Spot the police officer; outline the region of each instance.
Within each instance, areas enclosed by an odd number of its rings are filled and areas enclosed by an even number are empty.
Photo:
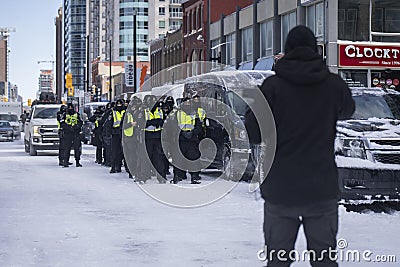
[[[102,134],[102,126],[99,122],[102,118],[102,116],[104,112],[103,106],[99,106],[94,113],[89,119],[89,121],[94,123],[95,127],[93,133],[93,137],[92,144],[97,147],[96,148],[96,158],[95,163],[102,164],[103,160],[103,155]]]
[[[199,144],[200,140],[200,136],[202,136],[202,126],[197,112],[197,108],[194,104],[189,101],[189,98],[184,98],[180,108],[176,113],[175,116],[177,127],[179,134],[179,147],[184,157],[190,160],[198,160],[200,157]],[[174,165],[174,177],[171,182],[175,184],[182,180],[186,178],[186,170],[183,170]],[[199,177],[199,171],[189,171],[191,178],[191,184],[200,184]],[[173,161],[174,163],[174,154],[173,156]],[[176,163],[180,163],[178,162],[175,160]]]
[[[104,148],[103,152],[104,160],[102,164],[103,165],[107,167],[111,167],[111,146],[112,132],[111,134],[112,127],[111,127],[113,123],[112,120],[112,113],[115,102],[111,102],[106,104],[106,109],[99,123],[102,127],[102,134],[103,148]]]
[[[73,145],[74,148],[74,155],[76,163],[76,167],[82,167],[80,162],[81,139],[80,134],[83,123],[78,113],[74,109],[73,103],[69,103],[67,107],[67,111],[65,114],[61,123],[61,127],[63,132],[63,136],[65,147],[63,162],[62,167],[69,167],[68,160],[69,162],[70,152]]]
[[[122,160],[123,160],[122,141],[122,119],[125,112],[125,108],[124,105],[123,100],[117,100],[114,108],[112,111],[112,121],[111,136],[112,134],[111,143],[111,168],[110,173],[121,172]]]
[[[58,134],[59,136],[59,151],[58,155],[59,161],[59,166],[63,166],[64,157],[65,151],[64,133],[61,127],[61,124],[64,120],[65,114],[67,110],[67,106],[65,105],[61,105],[60,109],[57,113]],[[70,165],[73,163],[67,163]]]
[[[150,179],[152,166],[154,166],[157,179],[160,183],[166,183],[165,163],[164,159],[165,155],[163,153],[161,145],[161,132],[164,121],[164,114],[162,110],[162,106],[160,101],[158,101],[156,96],[151,95],[147,95],[145,98],[146,109],[144,110],[145,114],[145,119],[146,121],[144,130],[145,136],[145,147],[147,152],[147,156],[144,160],[145,167],[141,169],[143,169],[143,179]]]

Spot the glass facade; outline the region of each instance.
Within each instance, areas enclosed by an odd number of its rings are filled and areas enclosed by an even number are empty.
[[[340,40],[359,41],[371,41],[394,42],[400,42],[400,1],[396,0],[339,0],[338,21],[338,36]]]
[[[325,23],[324,8],[324,4],[325,3],[321,2],[320,3],[314,4],[307,7],[306,12],[307,22],[307,26],[311,29],[312,29],[317,39],[317,41],[324,41],[324,31],[325,33],[324,27]]]
[[[147,46],[149,31],[149,8],[147,0],[120,0],[119,11],[120,20],[119,29],[119,61],[127,61],[127,56],[133,56],[133,11],[136,10],[136,37],[137,55],[140,59],[140,61],[149,61],[148,52],[148,44]]]
[[[86,0],[64,0],[64,24],[65,40],[64,44],[65,58],[65,73],[72,73],[73,79],[73,84],[76,95],[80,90],[84,90],[85,86],[85,75],[86,53]]]
[[[271,21],[267,21],[260,24],[260,57],[268,57],[273,55],[273,20],[269,20]]]
[[[253,51],[253,30],[251,27],[242,30],[242,62],[252,61]]]

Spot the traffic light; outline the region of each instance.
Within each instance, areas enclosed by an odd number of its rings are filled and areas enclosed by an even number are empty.
[[[68,87],[68,96],[70,97],[74,96],[74,88],[72,85],[69,89]]]
[[[28,106],[31,106],[32,105],[32,101],[33,100],[29,99],[28,99],[27,103],[28,101]]]
[[[66,88],[70,88],[73,87],[72,80],[72,73],[67,73],[65,76],[66,84]]]

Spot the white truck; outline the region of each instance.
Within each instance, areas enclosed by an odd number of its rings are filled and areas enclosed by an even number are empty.
[[[21,126],[19,120],[22,110],[22,103],[20,102],[0,102],[0,120],[9,121],[11,125],[13,128],[13,134],[14,138],[19,139],[21,138]]]
[[[25,137],[24,141],[25,145],[25,152],[29,153],[32,156],[37,156],[37,151],[50,150],[58,150],[59,144],[59,140],[57,118],[57,113],[60,109],[61,105],[59,104],[38,104],[33,106],[31,111],[30,116],[26,121],[25,126]]]

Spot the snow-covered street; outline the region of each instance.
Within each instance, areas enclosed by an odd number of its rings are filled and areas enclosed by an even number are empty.
[[[31,157],[24,152],[23,141],[19,140],[12,143],[0,142],[0,266],[264,266],[265,262],[260,261],[256,253],[263,248],[262,217],[263,203],[258,194],[248,193],[248,184],[242,182],[228,195],[215,203],[199,208],[188,209],[171,207],[161,203],[148,196],[125,173],[109,174],[109,169],[94,163],[94,147],[84,145],[83,149],[82,168],[62,168],[58,166],[57,156],[48,154]],[[340,206],[340,222],[338,238],[346,239],[348,250],[371,251],[373,260],[376,255],[395,255],[398,263],[356,262],[339,262],[339,266],[398,266],[400,259],[400,211],[391,214],[377,213],[361,214],[347,211]],[[301,231],[296,248],[301,251],[306,249],[305,239]],[[292,266],[308,266],[308,263],[300,262]]]

